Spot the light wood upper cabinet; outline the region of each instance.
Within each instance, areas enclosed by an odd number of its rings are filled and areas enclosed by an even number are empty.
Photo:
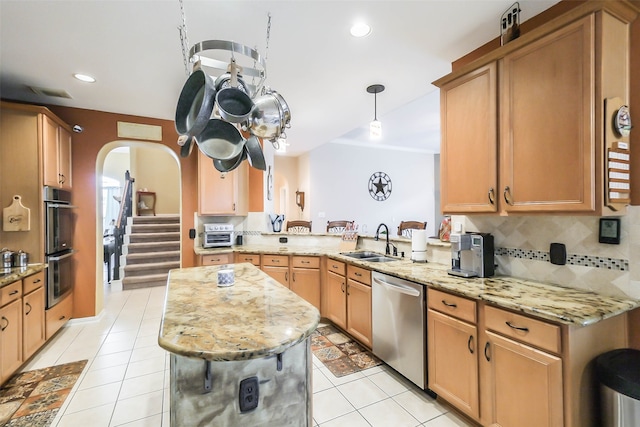
[[[498,141],[497,126],[497,68],[494,62],[457,79],[441,87],[441,131],[442,135],[441,154],[441,204],[444,212],[497,212],[496,198],[497,186],[497,145]]]
[[[244,160],[239,167],[230,172],[222,173],[216,170],[211,159],[198,150],[198,204],[199,214],[204,215],[247,215],[248,209],[249,192],[248,185],[248,164]]]
[[[71,132],[46,115],[42,115],[42,136],[43,158],[43,183],[44,185],[67,189],[71,189],[72,185],[71,158],[72,154],[71,147]]]
[[[503,210],[507,212],[536,211],[580,211],[587,212],[595,210],[595,158],[596,154],[593,121],[595,88],[594,71],[594,16],[590,15],[502,58],[501,78],[500,117],[501,152],[500,187]]]
[[[441,89],[441,190],[442,210],[446,213],[585,213],[595,215],[607,215],[625,213],[616,206],[609,206],[605,198],[605,181],[607,174],[605,133],[610,132],[611,118],[605,117],[604,100],[616,97],[629,103],[629,24],[638,13],[622,2],[587,2],[568,13],[477,59],[435,82]]]

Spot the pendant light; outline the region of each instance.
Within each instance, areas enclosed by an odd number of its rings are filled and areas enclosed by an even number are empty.
[[[377,118],[377,94],[384,91],[385,87],[380,84],[375,84],[367,87],[367,93],[374,93],[374,120],[370,124],[370,138],[380,138],[382,135],[382,129],[381,122]]]

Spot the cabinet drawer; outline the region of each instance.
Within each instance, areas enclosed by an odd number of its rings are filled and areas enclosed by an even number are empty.
[[[219,265],[228,264],[233,262],[233,253],[224,253],[222,254],[217,254],[203,255],[202,258],[202,263],[201,261],[202,266]]]
[[[236,253],[235,256],[235,262],[238,263],[247,262],[251,263],[256,266],[260,266],[260,255],[258,254],[252,254]]]
[[[448,293],[429,288],[427,292],[427,299],[428,307],[434,310],[447,314],[451,316],[474,324],[477,322],[476,313],[476,303],[475,301]]]
[[[313,268],[317,269],[320,265],[320,258],[316,256],[292,256],[292,266],[300,268]]]
[[[346,266],[344,262],[339,261],[328,258],[327,261],[327,270],[343,276],[345,275]]]
[[[494,331],[519,341],[556,353],[561,353],[561,330],[559,326],[551,324],[525,316],[494,307],[487,306],[484,308],[486,328]]]
[[[44,282],[45,276],[44,270],[40,272],[35,274],[27,277],[23,279],[23,294],[27,294],[43,286],[44,286]]]
[[[73,293],[70,293],[61,301],[45,313],[46,340],[50,339],[67,321],[71,319],[73,312]]]
[[[274,255],[266,254],[262,256],[262,266],[283,266],[285,267],[289,265],[289,255]]]
[[[1,307],[9,303],[18,299],[22,296],[22,279],[12,283],[4,287],[0,288],[0,307]]]
[[[370,286],[371,284],[371,271],[354,265],[349,264],[347,267],[347,277],[351,279]]]

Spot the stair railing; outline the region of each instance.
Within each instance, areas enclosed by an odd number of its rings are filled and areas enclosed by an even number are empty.
[[[132,216],[133,208],[132,204],[133,198],[133,184],[136,180],[130,177],[130,173],[127,169],[125,173],[125,183],[122,194],[118,218],[114,227],[114,238],[115,244],[114,259],[114,280],[120,280],[120,257],[122,253],[122,247],[124,244],[124,236],[126,232],[127,219]]]

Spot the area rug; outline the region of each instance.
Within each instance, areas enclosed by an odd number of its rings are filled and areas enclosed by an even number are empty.
[[[0,388],[0,427],[44,427],[49,426],[72,389],[88,361],[84,360],[41,369],[19,373],[15,375]]]
[[[341,377],[350,374],[382,364],[383,363],[369,351],[333,325],[319,326],[311,337],[311,349],[314,355],[337,377]]]

